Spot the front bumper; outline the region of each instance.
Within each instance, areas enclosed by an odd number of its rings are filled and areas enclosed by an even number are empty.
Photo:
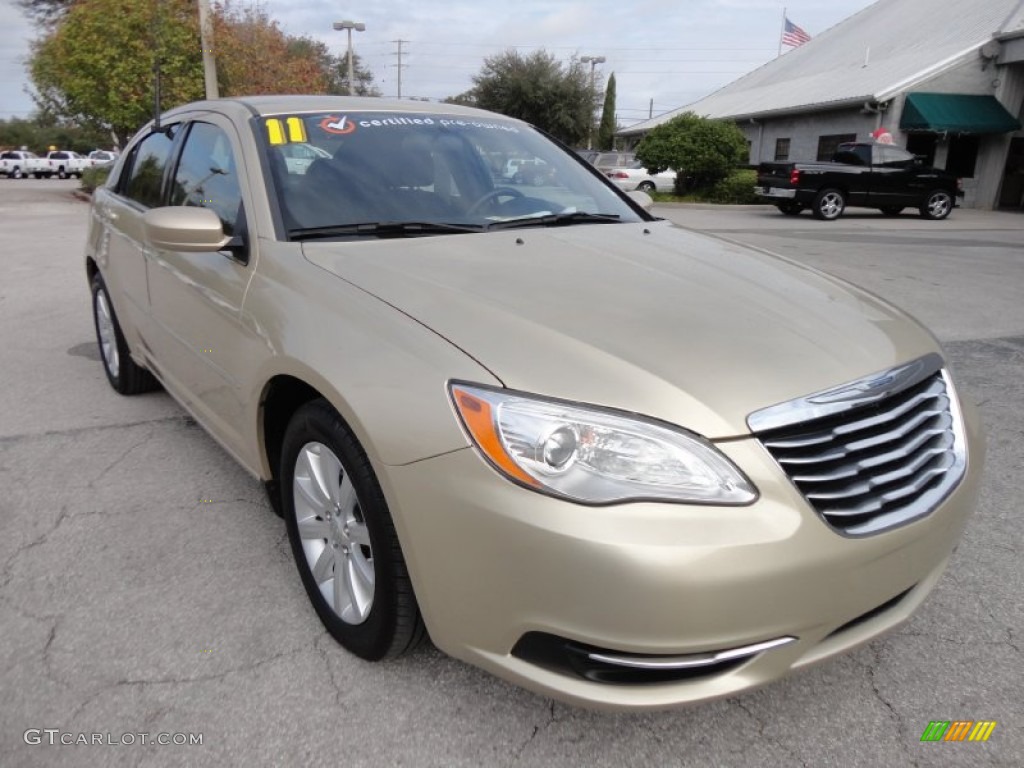
[[[984,449],[973,409],[964,408],[969,463],[961,484],[929,515],[907,526],[857,540],[834,533],[810,508],[760,444],[751,438],[718,445],[754,482],[762,495],[749,507],[728,507],[643,503],[596,507],[577,505],[522,489],[498,477],[470,448],[402,467],[388,467],[381,479],[392,510],[419,603],[431,637],[441,650],[539,693],[584,706],[613,709],[664,708],[732,694],[778,679],[792,670],[852,648],[906,620],[936,584],[976,502]],[[796,640],[680,680],[644,683],[603,682],[512,654],[526,636],[550,636],[614,655],[697,656],[793,636]]]

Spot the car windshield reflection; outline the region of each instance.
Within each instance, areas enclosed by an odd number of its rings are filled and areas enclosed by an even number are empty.
[[[421,236],[481,231],[507,226],[541,227],[642,221],[643,217],[578,158],[527,125],[509,120],[467,120],[431,114],[362,112],[345,114],[283,115],[262,118],[258,127],[268,155],[274,198],[278,204],[288,239]]]

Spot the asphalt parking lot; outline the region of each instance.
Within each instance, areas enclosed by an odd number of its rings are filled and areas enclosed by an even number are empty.
[[[72,197],[75,181],[0,179],[0,330],[0,766],[342,765],[347,766],[939,766],[1024,765],[1024,589],[1020,474],[1024,453],[1024,215],[959,210],[943,223],[853,211],[833,224],[759,208],[660,207],[656,212],[688,227],[777,252],[863,285],[920,317],[942,339],[965,394],[979,403],[988,429],[989,454],[982,502],[941,584],[912,622],[866,647],[756,692],[674,712],[614,715],[569,708],[507,684],[426,647],[396,662],[371,665],[344,653],[322,630],[305,597],[288,549],[283,524],[270,510],[259,487],[163,392],[123,399],[108,388],[96,350],[82,256],[88,206]],[[72,735],[202,734],[202,745],[48,745],[45,728]],[[997,720],[988,743],[920,743],[930,720]],[[28,729],[38,729],[42,744],[25,743]]]

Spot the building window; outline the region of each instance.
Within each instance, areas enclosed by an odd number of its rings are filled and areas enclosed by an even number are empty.
[[[958,135],[950,139],[946,165],[946,170],[961,178],[974,178],[975,168],[979,146],[979,137],[975,135]]]
[[[789,161],[790,144],[790,138],[776,138],[774,159],[776,162]]]
[[[819,137],[817,155],[817,161],[829,161],[838,149],[840,144],[848,142],[856,142],[856,134],[837,134],[835,135],[824,135]]]

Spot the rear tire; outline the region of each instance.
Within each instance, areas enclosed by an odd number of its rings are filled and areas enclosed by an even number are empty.
[[[57,175],[59,179],[64,179],[68,178],[68,175],[63,167],[60,167],[57,172]]]
[[[302,405],[293,416],[283,438],[280,475],[285,522],[296,564],[310,601],[328,632],[348,651],[369,661],[398,656],[422,642],[425,631],[388,505],[367,456],[342,419],[326,400],[320,399]]]
[[[92,301],[94,321],[101,359],[109,382],[113,389],[123,395],[132,395],[154,390],[158,385],[150,372],[135,363],[132,359],[102,278],[97,272],[92,281]]]
[[[637,186],[637,190],[645,193],[650,194],[654,192],[656,188],[654,183],[649,181],[643,181]]]
[[[14,168],[10,174],[10,177],[14,179],[20,179],[24,177],[24,174],[20,168]]]
[[[846,202],[844,193],[840,190],[832,188],[827,188],[818,192],[814,200],[812,207],[812,213],[818,220],[833,221],[839,218],[845,209]]]
[[[779,203],[775,205],[783,214],[791,216],[799,215],[805,207],[802,203],[790,201],[790,202]]]
[[[904,208],[903,206],[885,206],[880,208],[881,212],[886,216],[890,216],[891,217],[900,215]]]
[[[930,220],[939,220],[947,218],[953,209],[953,199],[951,194],[945,190],[932,190],[925,197],[919,209],[921,217]]]

